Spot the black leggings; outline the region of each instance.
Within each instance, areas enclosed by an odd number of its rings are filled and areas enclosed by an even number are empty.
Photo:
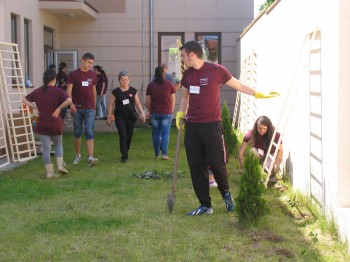
[[[115,116],[115,124],[117,128],[119,136],[120,152],[122,156],[121,158],[125,160],[128,159],[128,152],[130,148],[131,143],[134,129],[136,121],[130,120],[129,118],[121,116]]]
[[[224,192],[229,190],[227,172],[225,164],[226,162],[226,155],[224,143],[223,130],[221,121],[217,122],[201,123],[186,123],[186,128],[184,141],[187,155],[187,158],[191,174],[192,182],[195,193],[201,205],[211,207],[211,201],[209,190],[208,165],[209,167],[210,165],[217,183],[219,191],[223,194]]]

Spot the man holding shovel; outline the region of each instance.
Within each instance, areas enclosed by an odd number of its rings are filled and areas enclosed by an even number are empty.
[[[176,118],[176,124],[179,129],[180,118],[186,118],[186,129],[184,142],[194,190],[200,204],[198,208],[186,214],[192,216],[213,213],[209,191],[208,170],[208,166],[211,166],[213,172],[227,210],[232,212],[235,208],[235,204],[229,189],[225,157],[226,157],[221,119],[220,100],[220,89],[221,85],[226,85],[241,92],[260,98],[270,98],[279,95],[275,91],[266,95],[243,83],[233,77],[227,69],[218,64],[207,63],[202,59],[203,51],[200,45],[194,41],[190,41],[180,47],[182,61],[187,68],[183,75],[181,82],[182,90],[182,96]]]

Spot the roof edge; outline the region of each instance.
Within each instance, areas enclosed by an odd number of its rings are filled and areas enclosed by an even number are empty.
[[[267,15],[282,1],[280,0],[274,0],[276,1],[272,4],[267,8],[266,8],[262,11],[259,14],[243,31],[237,39],[236,41],[239,41],[253,26],[262,16],[266,14]]]

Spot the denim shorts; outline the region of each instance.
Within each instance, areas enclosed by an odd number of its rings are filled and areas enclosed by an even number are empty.
[[[94,129],[95,115],[95,111],[92,109],[78,109],[77,111],[72,114],[73,119],[74,131],[74,137],[77,138],[81,138],[84,128],[85,130],[85,140],[89,140],[94,138]]]

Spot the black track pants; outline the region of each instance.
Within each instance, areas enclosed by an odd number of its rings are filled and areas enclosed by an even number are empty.
[[[211,201],[209,190],[208,165],[209,167],[210,165],[217,183],[219,191],[223,194],[223,192],[229,190],[227,172],[225,164],[226,162],[226,155],[224,143],[222,123],[220,122],[198,123],[186,123],[185,138],[184,142],[193,185],[195,193],[200,203],[205,206],[211,207]]]
[[[131,143],[134,129],[136,121],[131,120],[127,118],[120,116],[115,116],[115,122],[118,132],[119,138],[120,150],[122,157],[122,159],[128,159],[128,152],[130,148]]]

